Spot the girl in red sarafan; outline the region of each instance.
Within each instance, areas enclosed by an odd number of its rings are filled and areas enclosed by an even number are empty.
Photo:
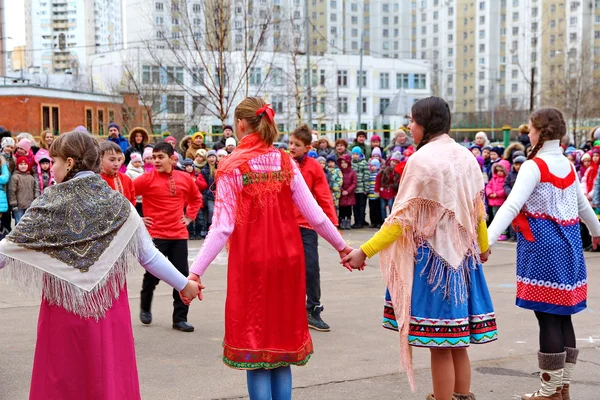
[[[224,364],[236,369],[247,370],[248,389],[251,399],[291,399],[292,382],[290,365],[306,365],[313,351],[305,306],[305,263],[302,241],[293,209],[295,205],[315,230],[343,255],[350,251],[339,233],[318,205],[305,183],[298,167],[288,154],[282,152],[271,146],[279,135],[274,120],[274,111],[261,98],[249,97],[240,103],[235,110],[236,132],[240,140],[238,147],[219,164],[216,177],[216,193],[213,223],[199,254],[192,266],[190,279],[198,279],[228,241],[229,247],[227,294],[225,315]],[[281,238],[287,238],[280,246]]]

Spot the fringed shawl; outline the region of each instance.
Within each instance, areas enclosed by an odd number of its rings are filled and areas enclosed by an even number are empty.
[[[7,268],[8,276],[20,287],[25,287],[26,291],[37,293],[42,290],[44,298],[52,305],[56,305],[85,318],[102,318],[118,297],[125,284],[126,275],[129,269],[137,265],[138,251],[143,240],[147,240],[149,236],[139,217],[128,200],[109,186],[96,174],[75,178],[64,183],[49,187],[33,203],[14,230],[0,244],[0,263]]]
[[[386,226],[399,225],[403,233],[401,237],[380,253],[381,270],[391,296],[401,338],[401,365],[407,372],[411,388],[415,389],[412,359],[408,343],[410,309],[415,262],[417,248],[427,243],[437,260],[428,281],[436,288],[444,285],[449,288],[448,282],[441,282],[443,268],[450,268],[456,271],[464,267],[463,259],[468,255],[479,256],[477,241],[477,226],[479,217],[485,215],[482,193],[484,189],[483,179],[477,161],[469,151],[445,134],[438,137],[416,152],[409,160],[402,176],[398,194],[391,212],[385,223]],[[448,296],[455,296],[456,301],[465,301],[464,293],[447,293]]]

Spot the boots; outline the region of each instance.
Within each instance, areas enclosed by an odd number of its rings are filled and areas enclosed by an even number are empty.
[[[344,221],[344,229],[346,230],[350,230],[351,228],[351,219],[349,218],[345,218]]]
[[[426,400],[436,400],[433,394],[433,392],[426,397]],[[456,397],[456,394],[452,396],[452,400],[462,400],[462,398]],[[472,399],[468,397],[465,399],[470,400]],[[473,400],[476,398],[474,397],[472,397]],[[461,395],[464,396],[466,395]],[[461,396],[460,394],[459,396]]]
[[[578,349],[566,347],[566,359],[562,382],[563,386],[562,391],[562,400],[570,400],[570,385],[572,376],[577,360],[579,352]]]
[[[541,383],[541,388],[536,392],[532,394],[522,396],[522,400],[544,400],[548,399],[555,400],[563,400],[562,391],[563,375],[565,367],[566,352],[558,353],[543,353],[539,352],[538,355]]]
[[[476,398],[474,394],[473,393],[465,394],[460,394],[454,393],[454,395],[453,395],[455,400],[476,400]]]

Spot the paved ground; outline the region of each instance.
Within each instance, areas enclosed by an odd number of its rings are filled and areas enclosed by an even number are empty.
[[[427,350],[415,350],[418,389],[416,394],[410,393],[405,376],[398,373],[399,343],[397,334],[380,328],[384,288],[379,272],[377,259],[370,261],[365,272],[348,272],[337,264],[337,253],[326,243],[321,244],[323,302],[325,306],[324,319],[333,327],[330,333],[313,333],[316,354],[305,368],[294,368],[294,398],[302,400],[324,399],[424,399],[430,387]],[[244,373],[224,367],[220,359],[224,321],[223,316],[225,293],[226,256],[222,253],[206,274],[204,282],[208,286],[203,303],[193,303],[189,319],[197,328],[192,334],[172,331],[170,322],[171,306],[170,292],[163,283],[158,287],[154,308],[154,324],[144,327],[137,319],[141,270],[130,276],[129,286],[142,396],[146,400],[182,399],[242,399],[246,394]],[[473,389],[480,400],[498,400],[513,399],[522,392],[536,390],[538,383],[536,373],[537,327],[532,313],[514,307],[514,244],[499,244],[485,269],[498,317],[500,340],[491,344],[472,347],[470,351],[473,362]],[[0,282],[0,400],[19,400],[27,398],[36,332],[36,326],[39,301],[24,298]],[[600,252],[588,255],[590,291],[589,308],[575,317],[579,345],[582,350],[573,388],[574,398],[578,400],[600,400]],[[365,230],[345,233],[351,245],[359,245],[374,232]],[[201,242],[190,242],[192,259]]]

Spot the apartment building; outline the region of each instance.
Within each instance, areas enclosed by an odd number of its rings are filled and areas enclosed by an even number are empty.
[[[83,73],[96,54],[121,48],[123,44],[123,31],[122,4],[121,0],[25,0],[26,50],[26,65],[31,72],[58,73]]]

